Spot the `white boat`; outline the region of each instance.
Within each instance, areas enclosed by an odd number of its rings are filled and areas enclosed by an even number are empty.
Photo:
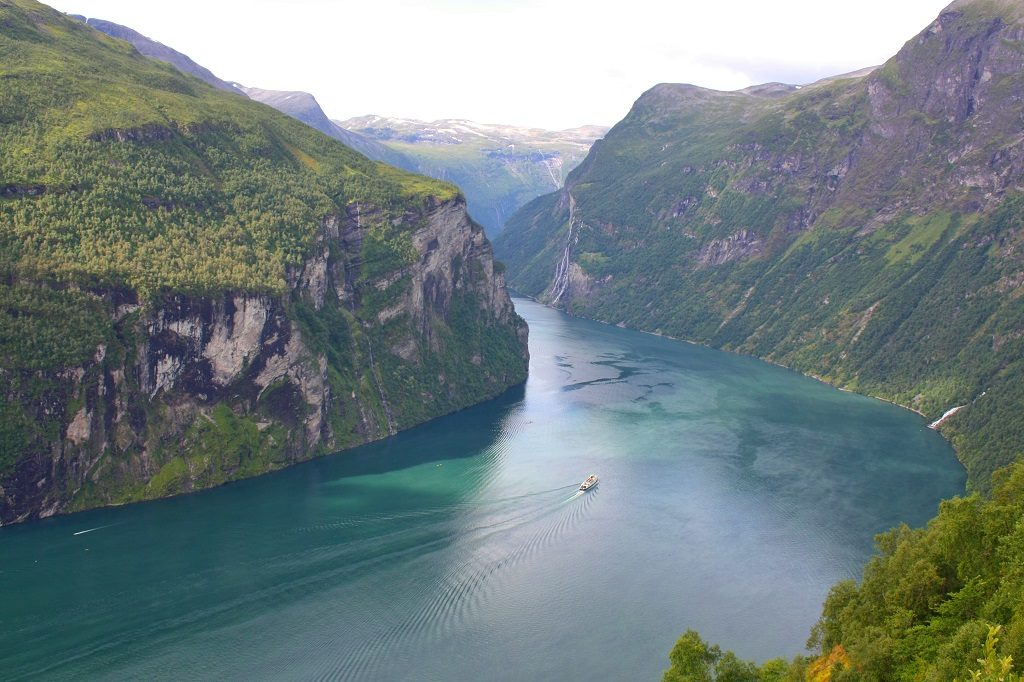
[[[582,491],[586,491],[594,487],[598,484],[598,478],[596,474],[592,474],[586,478],[584,482],[580,485],[579,490]]]

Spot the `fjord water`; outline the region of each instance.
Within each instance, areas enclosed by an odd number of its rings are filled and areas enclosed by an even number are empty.
[[[394,438],[267,476],[176,499],[92,512],[0,529],[0,668],[5,679],[377,679],[382,680],[657,679],[676,637],[688,627],[750,659],[799,653],[832,582],[858,576],[876,533],[898,523],[921,524],[933,515],[938,501],[963,490],[964,474],[947,444],[914,413],[828,386],[756,360],[572,318],[519,298],[516,307],[531,325],[530,381],[497,400],[430,423]],[[577,496],[578,482],[594,471],[602,478],[596,490]]]

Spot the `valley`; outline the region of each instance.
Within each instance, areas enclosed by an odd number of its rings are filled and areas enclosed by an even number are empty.
[[[167,63],[212,85],[266,104],[316,129],[374,160],[458,185],[467,198],[467,207],[471,215],[492,238],[501,232],[507,219],[519,208],[534,198],[561,187],[568,173],[582,161],[593,142],[603,136],[608,128],[594,125],[558,131],[456,120],[422,121],[370,115],[339,121],[330,119],[312,94],[307,92],[272,90],[225,82],[184,54],[150,39],[127,27],[108,21],[76,16],[104,33],[130,42],[143,54]]]
[[[1013,682],[1024,654],[1024,8],[1018,0],[955,0],[870,67],[826,77],[811,47],[845,6],[797,12],[787,3],[755,34],[699,22],[732,4],[686,8],[641,3],[614,14],[515,4],[454,9],[442,2],[317,7],[259,14],[224,16],[225,5],[167,10],[160,25],[126,4],[125,22],[158,29],[211,65],[289,90],[242,85],[130,27],[82,14],[93,0],[58,1],[67,14],[33,0],[0,0],[0,604],[0,669],[8,679],[657,679],[667,682]],[[639,73],[647,79],[629,112],[615,126],[564,126],[604,110]],[[528,48],[557,15],[578,39],[557,67],[561,42],[546,39],[543,65]],[[859,42],[872,45],[910,9],[890,6]],[[774,69],[778,78],[815,72],[815,82],[748,84]],[[515,111],[552,128],[485,123]],[[858,54],[838,32],[828,49]],[[842,29],[874,16],[866,3]],[[710,83],[658,82],[653,74]]]

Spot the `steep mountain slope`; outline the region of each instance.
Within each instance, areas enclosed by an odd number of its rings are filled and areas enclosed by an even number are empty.
[[[412,160],[371,138],[346,129],[328,118],[313,95],[309,93],[298,91],[280,91],[249,87],[239,86],[243,92],[253,100],[261,102],[305,123],[331,137],[340,141],[375,160],[416,172],[415,164]]]
[[[108,35],[131,43],[141,54],[173,65],[180,71],[194,76],[217,88],[238,94],[243,94],[237,87],[217,77],[209,70],[195,62],[188,56],[149,38],[128,27],[104,20],[93,18],[88,18],[78,15],[68,15],[83,22]]]
[[[471,221],[455,187],[378,164],[268,107],[219,91],[32,0],[2,0],[0,9],[0,339],[0,523],[183,492],[262,472],[379,437],[493,396],[526,378],[526,325],[515,314],[482,229]]]
[[[967,406],[944,422],[976,487],[986,489],[992,471],[1020,456],[1024,439],[1024,140],[1024,28],[1020,4],[1009,0],[965,0],[955,3],[885,65],[869,74],[831,79],[805,88],[771,85],[734,92],[718,92],[687,85],[659,85],[645,93],[570,176],[562,191],[537,199],[514,216],[496,246],[516,288],[579,314],[758,355],[859,391],[887,397],[936,418],[949,408]]]
[[[531,199],[561,187],[568,173],[580,163],[595,140],[605,134],[607,128],[590,126],[561,131],[521,128],[506,125],[482,124],[464,120],[442,120],[431,122],[373,116],[367,116],[339,122],[342,127],[378,141],[408,160],[402,167],[457,184],[466,194],[470,212],[493,237],[501,231],[508,217]]]

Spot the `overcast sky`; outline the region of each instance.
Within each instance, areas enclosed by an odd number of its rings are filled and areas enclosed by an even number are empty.
[[[58,0],[48,3],[61,10],[125,24],[188,55],[224,79],[262,88],[312,91],[332,119],[374,114],[424,119],[455,118],[553,128],[616,123],[644,90],[659,82],[687,82],[726,91],[772,80],[799,84],[883,62],[935,18],[949,0],[864,0],[837,2],[826,0],[617,0],[197,0]]]

